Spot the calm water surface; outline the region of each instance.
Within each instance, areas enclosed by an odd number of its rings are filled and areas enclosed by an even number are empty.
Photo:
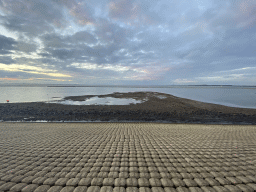
[[[67,96],[93,95],[97,95],[108,94],[115,92],[120,92],[124,93],[128,92],[149,91],[156,92],[165,93],[184,98],[200,101],[211,103],[220,104],[235,107],[256,108],[256,87],[227,86],[219,87],[221,86],[175,86],[156,88],[115,87],[55,87],[39,86],[35,87],[25,86],[0,86],[0,103],[6,103],[6,100],[10,100],[10,102],[33,102],[42,101],[46,102],[55,100],[59,100]]]

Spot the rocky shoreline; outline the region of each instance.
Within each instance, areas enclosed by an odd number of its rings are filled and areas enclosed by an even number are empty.
[[[5,103],[0,104],[0,121],[23,121],[27,122],[32,121],[68,121],[100,121],[123,122],[127,121],[150,122],[189,123],[212,124],[256,124],[256,109],[238,108],[224,106],[220,105],[205,103],[177,97],[168,94],[153,92],[132,92],[130,93],[116,93],[105,95],[98,95],[99,98],[109,97],[120,98],[130,98],[138,100],[144,100],[144,102],[135,104],[125,105],[64,105],[56,103],[33,102],[31,103]],[[97,95],[82,96],[67,97],[63,99],[65,100],[82,101]]]

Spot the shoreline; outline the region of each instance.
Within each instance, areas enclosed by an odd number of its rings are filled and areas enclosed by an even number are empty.
[[[52,103],[37,102],[27,103],[8,103],[0,104],[0,122],[30,122],[43,121],[52,122],[56,121],[63,122],[132,122],[145,122],[174,123],[211,124],[238,124],[242,125],[247,124],[252,125],[256,125],[256,109],[248,108],[243,108],[229,107],[221,105],[201,102],[177,97],[169,94],[153,92],[141,92],[117,93],[102,95],[90,95],[66,97],[63,100],[83,101],[92,97],[96,96],[100,98],[110,97],[117,98],[125,98],[139,100],[145,100],[144,102],[135,104],[125,105],[67,105]]]

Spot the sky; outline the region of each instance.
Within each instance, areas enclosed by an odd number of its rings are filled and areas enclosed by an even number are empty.
[[[195,85],[201,84],[212,85],[256,85],[256,0],[132,0],[0,0],[0,84],[13,83],[38,83],[98,85]]]

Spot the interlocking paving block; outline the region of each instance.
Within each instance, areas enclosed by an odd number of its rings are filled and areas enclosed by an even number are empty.
[[[113,192],[126,192],[126,189],[123,187],[114,187],[113,190]]]
[[[78,185],[81,186],[90,186],[92,179],[93,178],[83,178],[79,181]]]
[[[10,188],[10,191],[20,191],[26,186],[28,185],[25,183],[19,183]]]
[[[201,188],[197,187],[189,187],[190,192],[203,192],[203,190]]]
[[[150,178],[150,174],[146,172],[140,172],[140,176],[139,174],[140,178],[145,178],[149,179]]]
[[[70,186],[65,186],[67,187],[62,188],[60,192],[73,192],[75,188],[76,187]]]
[[[103,184],[103,178],[93,178],[91,182],[91,185],[94,186],[102,186]]]
[[[87,192],[100,192],[100,187],[98,186],[90,186],[87,190]]]
[[[22,175],[19,175],[14,177],[11,179],[11,182],[19,183],[20,182],[26,177]]]
[[[55,183],[55,185],[60,186],[65,186],[67,182],[69,179],[70,178],[59,178]]]
[[[239,188],[233,185],[224,185],[224,187],[233,192],[241,192],[243,191]]]
[[[215,180],[216,180],[222,185],[229,185],[232,183],[230,181],[225,178],[220,177],[216,177]]]
[[[171,172],[170,174],[172,178],[175,178],[182,179],[182,176],[178,173],[173,173]]]
[[[38,177],[35,176],[28,176],[24,178],[23,178],[21,182],[23,183],[32,184],[32,181]]]
[[[140,187],[139,190],[139,192],[152,192],[151,188],[147,187]]]
[[[139,177],[138,182],[139,187],[149,187],[150,185],[149,180],[146,178],[140,178]]]
[[[170,187],[165,187],[164,190],[166,192],[176,192],[178,191],[174,188]]]
[[[64,188],[62,186],[53,186],[46,192],[59,192]]]
[[[44,183],[44,181],[48,178],[46,177],[38,177],[32,181],[32,184],[36,184],[40,185]]]
[[[14,186],[17,184],[13,182],[8,182],[0,186],[0,191],[5,191],[9,190]]]
[[[183,179],[193,179],[194,178],[191,174],[187,173],[180,173],[180,175],[181,175]]]
[[[138,180],[139,176],[139,173],[137,172],[129,172],[129,178],[137,178]]]
[[[68,174],[64,177],[68,178],[72,178],[77,177],[75,176],[79,173],[75,172],[71,172],[67,173]]]
[[[126,190],[126,192],[139,192],[139,188],[135,187],[127,187]]]
[[[228,189],[222,186],[213,186],[214,189],[218,192],[230,192]]]
[[[104,178],[103,182],[103,186],[114,186],[114,183],[115,179],[113,178]]]
[[[253,188],[248,185],[241,184],[237,184],[239,185],[235,185],[243,191],[246,192],[252,192],[255,190]]]
[[[108,177],[113,178],[118,178],[119,176],[119,172],[109,172]]]
[[[68,180],[66,184],[68,186],[77,186],[80,180],[80,178],[72,178]]]
[[[193,173],[189,173],[195,178],[203,178],[203,176],[202,175],[198,173],[192,172]]]
[[[113,187],[111,186],[103,186],[102,188],[101,186],[100,192],[113,192]]]
[[[210,172],[215,178],[218,177],[224,177],[224,175],[219,172]]]
[[[227,181],[228,180],[233,184],[242,184],[243,182],[239,179],[235,177],[226,177]]]
[[[249,183],[253,183],[254,181],[248,177],[242,176],[237,176],[236,178],[240,180],[245,184]]]
[[[253,191],[256,191],[256,183],[250,183],[246,185],[250,187],[255,190]]]
[[[79,186],[75,188],[73,192],[86,192],[87,191],[87,187],[85,186]]]
[[[126,186],[129,187],[137,187],[138,185],[138,180],[135,178],[130,178],[126,179]]]
[[[151,187],[161,187],[162,185],[160,180],[156,178],[150,178],[149,181]]]
[[[213,186],[217,186],[221,185],[220,182],[214,179],[210,178],[205,178],[205,179],[209,184],[209,185]]]
[[[115,187],[125,187],[126,185],[126,179],[124,178],[116,178],[114,183]]]
[[[50,188],[50,186],[48,185],[42,185],[37,188],[36,189],[34,192],[47,192]]]
[[[194,180],[190,179],[183,179],[184,182],[187,187],[196,187],[197,185],[197,184]]]
[[[198,186],[202,187],[203,186],[209,186],[209,182],[208,182],[204,179],[199,178],[195,178],[194,180],[198,185]]]
[[[20,191],[25,192],[33,192],[40,186],[36,184],[30,184],[26,186]]]
[[[216,192],[216,190],[214,188],[210,187],[202,187],[200,188],[204,191],[202,192]]]
[[[172,178],[171,180],[173,183],[175,187],[184,187],[186,185],[184,181],[178,178]]]
[[[12,178],[16,177],[16,175],[12,174],[8,174],[10,175],[6,175],[2,177],[1,176],[1,181],[3,181],[10,182]]]
[[[173,187],[174,185],[172,181],[170,179],[166,178],[164,178],[160,179],[161,182],[163,187]]]
[[[86,172],[82,172],[78,173],[75,177],[78,178],[84,178],[89,174]]]
[[[163,188],[161,187],[153,187],[151,188],[152,192],[165,192]]]
[[[176,188],[177,192],[189,192],[189,189],[185,187],[178,187]]]
[[[120,172],[119,175],[120,178],[128,178],[129,177],[129,173],[127,172]]]

